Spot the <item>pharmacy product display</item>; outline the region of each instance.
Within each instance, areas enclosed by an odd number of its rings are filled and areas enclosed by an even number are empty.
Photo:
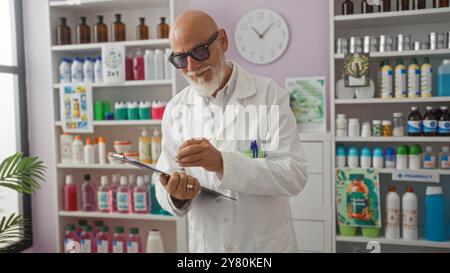
[[[102,68],[102,64],[101,57],[99,56],[97,57],[89,57],[85,58],[77,57],[72,59],[70,58],[63,58],[60,63],[59,70],[59,82],[62,83],[103,83]]]
[[[162,120],[167,103],[163,101],[132,101],[124,102],[120,101],[114,103],[114,107],[112,110],[109,101],[98,100],[94,102],[94,120]]]

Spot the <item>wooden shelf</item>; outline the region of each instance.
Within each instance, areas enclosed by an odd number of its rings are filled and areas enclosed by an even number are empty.
[[[335,104],[345,105],[350,104],[391,104],[396,103],[406,104],[429,103],[438,103],[442,102],[445,103],[449,103],[450,101],[450,97],[431,97],[429,98],[400,98],[384,99],[380,98],[366,99],[335,99]]]
[[[117,88],[126,87],[130,87],[137,86],[135,87],[142,86],[156,86],[171,85],[173,84],[173,80],[169,79],[165,79],[163,80],[156,80],[136,81],[129,81],[122,83],[107,84],[101,83],[93,83],[92,86],[94,88],[110,88],[119,87]],[[54,89],[58,89],[60,88],[62,84],[57,83],[59,84],[54,84]]]
[[[401,239],[387,239],[382,237],[376,238],[369,238],[358,236],[353,237],[349,236],[336,236],[336,240],[339,242],[365,243],[372,241],[376,241],[380,243],[380,244],[409,246],[422,247],[445,248],[450,249],[450,241],[444,242],[434,242],[421,239],[413,241],[409,241]]]
[[[117,120],[118,121],[114,120],[111,121],[106,120],[102,121],[95,121],[93,122],[94,126],[159,126],[162,124],[162,120],[123,120],[125,121]],[[62,126],[62,122],[58,121],[54,123],[56,127]]]
[[[335,138],[336,142],[424,142],[449,143],[450,141],[450,137],[410,137],[404,136],[406,137],[364,137],[366,138],[358,137],[337,137]]]
[[[404,51],[398,52],[400,51],[380,52],[374,52],[369,54],[370,58],[373,59],[384,59],[388,58],[409,57],[418,57],[422,56],[433,57],[448,56],[450,53],[450,49],[435,49],[437,50],[432,50]],[[344,54],[335,54],[335,59],[338,60],[344,60]]]
[[[96,52],[100,53],[103,43],[93,43],[89,44],[80,44],[64,45],[60,45],[52,46],[52,52],[70,52],[85,53]],[[137,48],[170,48],[169,39],[151,39],[149,40],[135,41],[115,42],[118,44],[122,44],[126,47]]]
[[[176,217],[172,216],[161,215],[147,214],[135,214],[129,213],[131,214],[113,213],[92,212],[76,211],[59,211],[59,216],[64,217],[88,218],[92,218],[115,219],[138,220],[168,221],[173,222],[177,221]]]
[[[438,8],[434,9],[413,10],[407,11],[396,11],[381,13],[347,15],[338,15],[334,17],[335,29],[359,28],[382,27],[388,27],[398,25],[412,25],[445,22],[450,22],[450,8]]]

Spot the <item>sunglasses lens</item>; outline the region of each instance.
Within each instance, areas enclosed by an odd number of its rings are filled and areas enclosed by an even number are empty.
[[[202,61],[207,59],[208,57],[209,59],[209,49],[205,46],[201,46],[192,50],[192,56],[198,61]]]
[[[174,56],[171,60],[173,65],[177,68],[185,68],[187,65],[187,55],[186,55],[182,54],[184,55],[180,55]]]

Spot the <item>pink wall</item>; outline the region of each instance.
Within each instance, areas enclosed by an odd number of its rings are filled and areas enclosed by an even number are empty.
[[[250,0],[228,0],[224,1],[212,0],[190,0],[192,9],[197,9],[202,10],[210,14],[216,21],[219,26],[227,31],[230,43],[230,48],[227,57],[236,61],[252,73],[267,76],[273,78],[280,86],[284,87],[285,78],[292,77],[325,76],[328,81],[329,75],[329,1],[325,0],[280,0],[276,1]],[[268,65],[255,65],[248,62],[240,56],[234,46],[234,30],[239,19],[248,12],[257,8],[266,8],[274,10],[284,17],[289,26],[290,32],[290,43],[288,48],[283,56],[275,62]]]

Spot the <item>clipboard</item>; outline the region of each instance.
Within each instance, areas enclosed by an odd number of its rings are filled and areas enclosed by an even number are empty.
[[[112,154],[113,158],[118,160],[132,165],[139,168],[144,169],[152,170],[154,172],[159,173],[165,176],[169,179],[170,175],[167,173],[149,165],[139,162],[139,161],[128,158],[123,155],[119,154]],[[203,186],[200,186],[200,191],[203,193],[211,195],[217,198],[223,198],[235,201],[237,201],[237,199],[233,197],[229,196]]]

